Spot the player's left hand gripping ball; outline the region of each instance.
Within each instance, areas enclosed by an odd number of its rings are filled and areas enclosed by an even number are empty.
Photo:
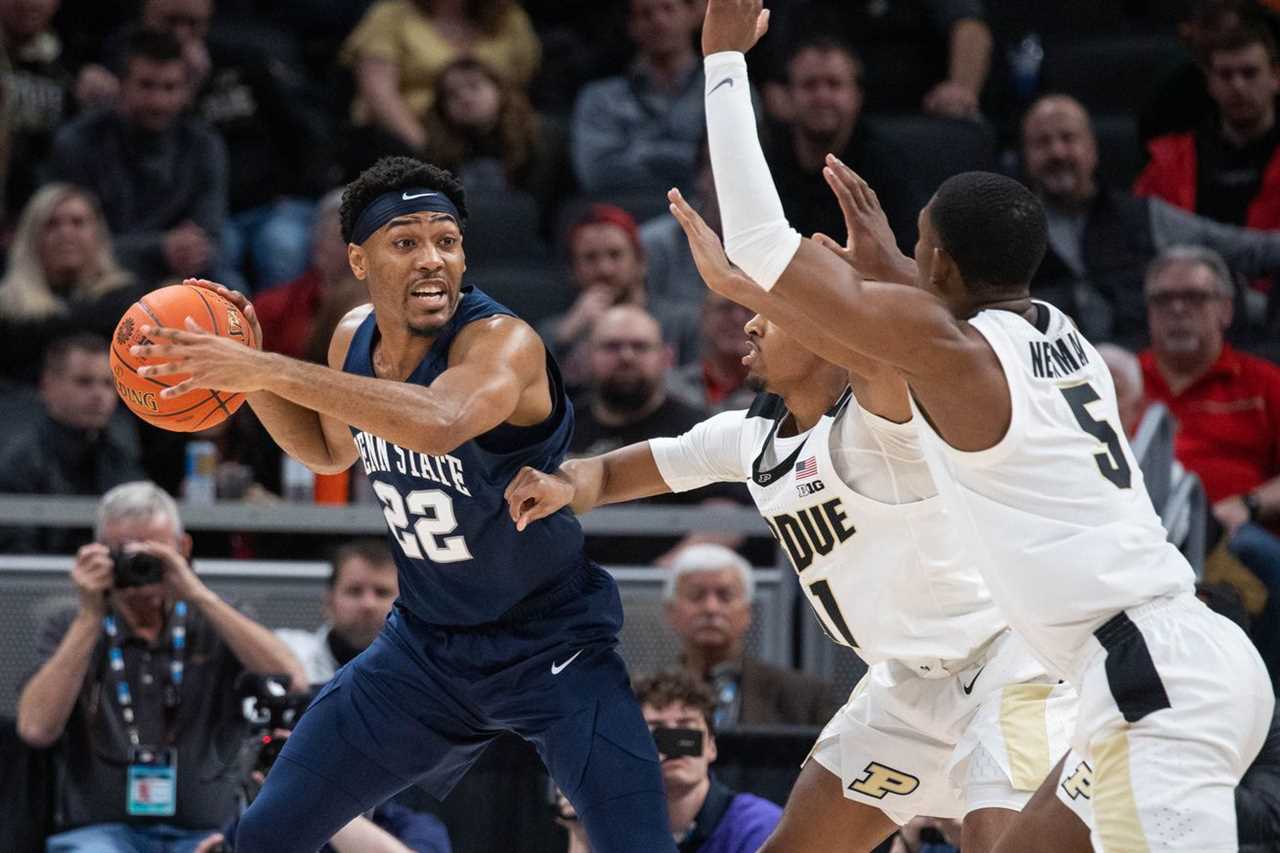
[[[165,359],[164,363],[139,367],[139,375],[160,380],[167,376],[187,374],[187,378],[161,392],[162,397],[175,397],[196,389],[208,389],[229,392],[251,392],[263,389],[270,356],[236,341],[208,333],[189,317],[184,321],[185,329],[152,326],[144,327],[142,333],[156,343],[134,345],[131,354],[144,359]]]

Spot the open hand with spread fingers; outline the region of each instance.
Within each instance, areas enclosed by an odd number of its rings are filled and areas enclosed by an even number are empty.
[[[743,272],[729,261],[719,237],[676,188],[668,191],[669,210],[681,226],[686,236],[697,268],[701,276],[712,291],[741,304],[744,289],[759,290],[759,286]]]
[[[575,494],[574,486],[564,478],[554,474],[549,474],[527,466],[519,471],[505,490],[504,496],[508,503],[509,513],[518,531],[524,531],[528,524],[546,517],[571,504]]]
[[[204,330],[188,317],[185,330],[154,326],[142,326],[141,333],[155,343],[134,345],[130,350],[133,355],[144,358],[166,360],[161,364],[148,364],[138,369],[139,376],[153,378],[189,374],[188,378],[162,391],[161,397],[176,397],[195,389],[207,389],[231,392],[252,392],[262,390],[270,373],[270,364],[274,356],[230,339],[217,336]]]
[[[702,48],[704,56],[727,51],[748,52],[768,30],[769,11],[763,8],[763,0],[708,0],[702,35]]]
[[[841,257],[865,278],[914,285],[916,277],[915,263],[902,253],[875,192],[862,177],[835,156],[828,154],[823,175],[839,202],[847,230],[846,243],[842,246],[826,234],[814,234],[813,239]]]

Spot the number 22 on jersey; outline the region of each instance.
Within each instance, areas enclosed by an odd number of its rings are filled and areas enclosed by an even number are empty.
[[[440,489],[416,490],[402,497],[399,491],[386,482],[374,481],[371,486],[384,507],[383,514],[392,533],[406,556],[411,559],[428,559],[437,563],[449,563],[473,559],[462,535],[450,535],[458,528],[452,497]]]

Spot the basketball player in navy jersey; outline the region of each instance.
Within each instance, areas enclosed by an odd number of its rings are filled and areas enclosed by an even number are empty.
[[[555,781],[576,808],[596,853],[674,851],[655,746],[629,687],[625,666],[614,649],[623,611],[612,577],[583,557],[581,528],[569,512],[556,513],[516,535],[502,492],[521,466],[556,471],[570,440],[574,418],[557,366],[532,328],[478,290],[464,286],[466,205],[462,184],[450,173],[409,158],[387,158],[365,171],[344,193],[340,219],[353,273],[368,284],[371,303],[348,313],[333,335],[327,368],[256,350],[195,330],[148,329],[155,342],[135,353],[171,361],[145,369],[151,377],[191,373],[165,395],[202,387],[241,392],[280,446],[316,472],[337,472],[359,460],[383,506],[399,571],[400,596],[379,638],[323,688],[289,739],[262,791],[231,833],[237,853],[314,851],[349,820],[415,783],[442,799],[496,734],[511,730],[534,743]],[[252,307],[226,288],[202,282],[238,302],[256,327]]]

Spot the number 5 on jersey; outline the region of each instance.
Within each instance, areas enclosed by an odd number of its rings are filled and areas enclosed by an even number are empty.
[[[473,559],[462,535],[449,536],[458,528],[452,498],[442,490],[415,490],[404,497],[390,484],[374,480],[372,489],[384,506],[384,516],[394,537],[407,557],[418,560],[425,558],[438,563],[449,563]],[[410,527],[410,513],[417,518]]]

